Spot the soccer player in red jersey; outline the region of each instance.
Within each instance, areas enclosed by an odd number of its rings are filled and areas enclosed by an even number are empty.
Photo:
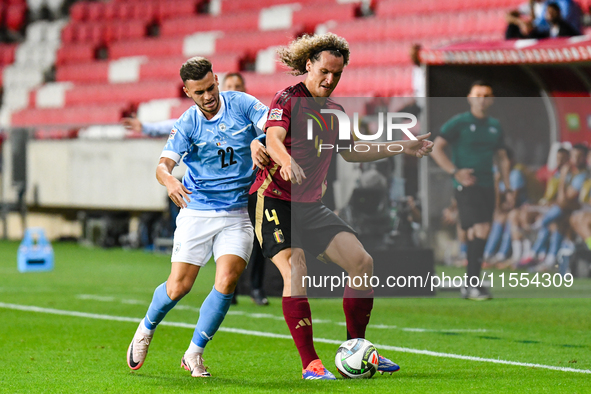
[[[259,172],[250,192],[249,213],[264,254],[278,267],[284,282],[282,305],[285,319],[302,360],[304,379],[335,379],[334,375],[324,367],[315,350],[313,342],[311,312],[305,289],[301,280],[306,273],[304,250],[342,267],[351,278],[355,276],[372,275],[374,262],[357,238],[354,231],[322,203],[323,185],[332,156],[332,150],[318,148],[314,141],[306,138],[306,112],[324,109],[344,111],[341,106],[329,98],[336,87],[349,60],[349,47],[346,40],[331,33],[322,35],[302,36],[278,52],[281,61],[289,67],[294,75],[306,75],[305,81],[278,92],[272,102],[265,128],[267,149],[273,161]],[[348,338],[364,338],[373,305],[373,291],[371,287],[356,287],[345,286],[343,302]],[[420,158],[430,152],[433,145],[426,134],[416,140],[398,141],[384,144],[364,143],[370,147],[367,152],[358,152],[353,149],[345,149],[338,151],[345,160],[353,162],[373,161],[400,153],[401,149],[386,150],[392,143],[401,146],[403,152]],[[391,373],[399,369],[398,365],[381,356],[378,371]],[[322,137],[324,144],[336,145],[338,132],[327,128]],[[352,147],[355,143],[352,137],[347,141],[339,141]]]

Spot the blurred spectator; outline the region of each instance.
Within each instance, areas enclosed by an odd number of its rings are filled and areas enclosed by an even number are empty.
[[[568,37],[580,35],[580,31],[563,18],[559,5],[555,2],[551,2],[547,4],[545,14],[545,20],[548,22],[549,28],[548,30],[535,27],[530,35],[535,38],[547,38]]]
[[[538,38],[559,37],[567,37],[581,34],[581,10],[577,3],[571,0],[530,0],[529,2],[520,6],[518,10],[514,10],[508,13],[506,17],[508,24],[505,34],[506,39]]]
[[[541,220],[555,202],[557,197],[561,168],[569,165],[570,159],[570,154],[568,150],[564,148],[559,148],[556,153],[556,168],[550,175],[546,182],[546,189],[544,194],[537,204],[525,204],[509,213],[508,217],[511,227],[512,249],[512,261],[510,265],[516,266],[523,257],[529,255],[531,250],[531,243],[524,233],[530,230],[532,225]]]
[[[509,188],[507,188],[501,178],[497,169],[495,167],[495,177],[496,205],[493,222],[485,249],[484,256],[485,261],[489,263],[494,262],[504,262],[508,258],[511,248],[511,222],[507,219],[513,207],[507,205],[507,201],[503,198],[507,189],[513,190],[515,195],[515,209],[517,209],[527,201],[527,189],[526,178],[523,166],[514,162],[512,149],[506,148],[507,156],[511,163],[510,181],[511,183]]]
[[[544,271],[552,269],[556,263],[556,256],[563,240],[571,213],[580,207],[579,195],[589,176],[586,160],[587,160],[588,148],[582,144],[577,144],[572,148],[570,165],[565,165],[561,168],[556,197],[556,203],[552,205],[536,227],[540,228],[531,252],[521,261],[520,265],[527,266],[536,265],[535,271]],[[549,239],[548,251],[544,256],[543,251]]]
[[[581,30],[581,22],[582,12],[578,3],[573,0],[548,0],[544,2],[542,9],[541,14],[536,16],[533,22],[534,27],[539,32],[543,32],[547,31],[551,28],[547,15],[547,9],[550,4],[555,4],[558,8],[563,20],[565,20],[575,31],[580,32]]]
[[[518,9],[510,11],[506,16],[508,24],[505,34],[506,39],[516,39],[529,37],[529,36],[534,28],[534,21],[539,20],[543,20],[544,0],[530,0],[530,1],[521,5]]]

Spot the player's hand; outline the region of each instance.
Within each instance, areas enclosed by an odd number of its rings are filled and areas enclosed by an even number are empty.
[[[189,194],[192,194],[180,181],[173,176],[170,176],[169,180],[165,186],[166,186],[169,197],[177,207],[182,208],[186,208],[188,202],[190,202]]]
[[[141,133],[142,131],[142,124],[139,119],[136,118],[134,114],[130,117],[123,117],[120,123],[124,126],[125,129],[132,133]]]
[[[455,178],[462,186],[466,187],[474,185],[476,181],[476,177],[473,174],[474,170],[473,169],[463,168],[464,169],[459,169],[455,174]]]
[[[253,163],[252,169],[254,170],[257,167],[262,170],[270,163],[269,155],[264,145],[259,141],[255,139],[251,142],[250,146],[251,150],[251,155]]]
[[[292,159],[287,163],[287,164],[281,167],[280,172],[281,177],[286,181],[291,181],[291,183],[301,185],[303,180],[306,179],[304,172],[300,166]]]
[[[417,140],[413,140],[403,141],[401,143],[403,146],[403,150],[406,154],[420,158],[427,155],[432,152],[433,145],[432,141],[427,140],[432,133],[428,133],[423,135],[417,136]]]

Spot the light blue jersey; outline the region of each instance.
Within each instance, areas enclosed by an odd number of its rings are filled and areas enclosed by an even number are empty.
[[[211,120],[207,120],[198,107],[194,105],[183,114],[174,125],[161,156],[169,158],[178,163],[185,154],[183,161],[188,168],[182,180],[185,187],[192,192],[187,208],[195,210],[227,210],[247,207],[249,189],[255,177],[249,144],[259,134],[266,121],[268,108],[253,96],[241,92],[227,91],[220,93],[220,110]]]

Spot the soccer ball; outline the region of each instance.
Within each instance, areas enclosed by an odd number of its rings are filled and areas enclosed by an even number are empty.
[[[379,358],[378,351],[372,343],[364,339],[358,338],[349,340],[340,345],[335,358],[335,362],[338,372],[345,378],[370,378],[376,373],[379,362]]]

